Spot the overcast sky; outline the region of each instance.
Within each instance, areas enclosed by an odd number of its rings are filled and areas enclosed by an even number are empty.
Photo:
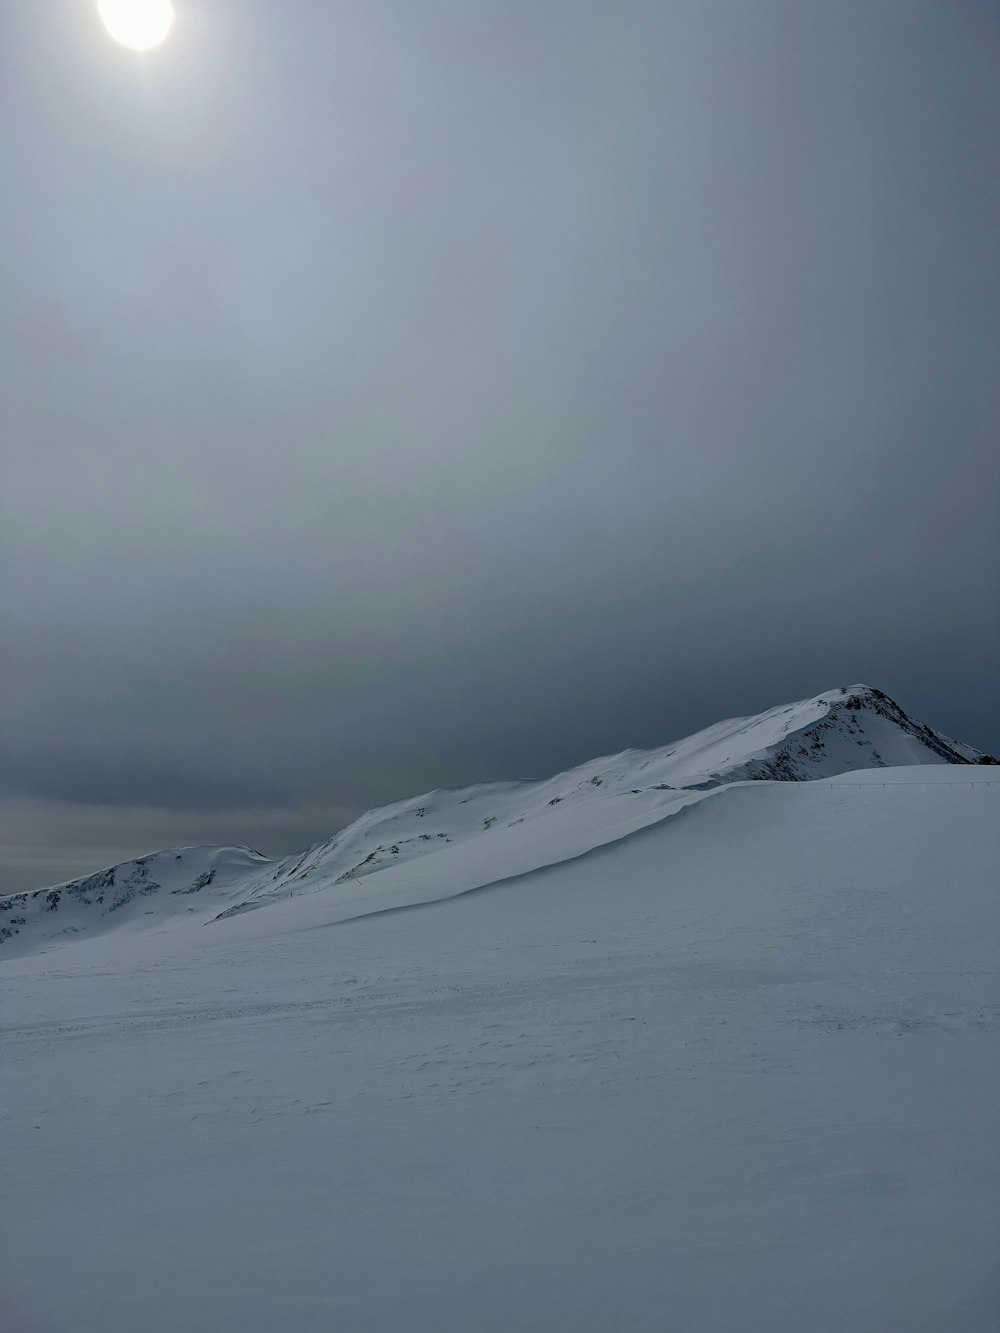
[[[313,842],[369,806],[438,786],[550,773],[596,754],[665,742],[714,721],[866,679],[935,727],[983,748],[1000,749],[997,701],[1000,468],[1000,6],[987,0],[179,0],[169,41],[144,57],[112,43],[88,0],[0,0],[0,376],[3,705],[0,890],[52,882],[164,844],[239,841],[276,853]]]

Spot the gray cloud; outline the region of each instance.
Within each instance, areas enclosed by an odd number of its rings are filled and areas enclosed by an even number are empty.
[[[987,0],[857,0],[513,5],[185,1],[169,43],[141,61],[108,43],[87,6],[59,0],[4,9],[1,145],[6,200],[0,298],[5,798],[34,803],[31,848],[10,855],[21,879],[94,851],[68,830],[99,823],[101,847],[238,838],[286,851],[369,805],[436,785],[546,772],[597,752],[664,741],[709,722],[855,679],[870,679],[934,725],[988,749],[1000,748],[993,694],[998,652],[1000,272],[994,256],[1000,213],[1000,16]]]

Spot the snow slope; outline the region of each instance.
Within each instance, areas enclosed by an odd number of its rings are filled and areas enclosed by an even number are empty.
[[[204,930],[121,931],[0,963],[3,1156],[0,1161],[1,1325],[12,1333],[274,1333],[386,1333],[608,1333],[941,1333],[994,1333],[1000,1308],[1000,1145],[994,1123],[1000,1088],[999,900],[1000,789],[993,769],[938,764],[801,782],[751,781],[686,796],[684,809],[584,855],[450,901],[338,923],[335,892],[295,897]],[[487,836],[442,852],[460,884]],[[365,882],[374,907],[391,881],[402,894],[401,867]]]
[[[0,955],[9,956],[129,924],[133,930],[221,920],[298,895],[318,893],[342,906],[341,916],[435,898],[573,858],[660,821],[725,783],[748,780],[811,780],[883,765],[973,764],[985,756],[916,722],[883,693],[864,684],[832,691],[752,717],[725,721],[674,744],[649,751],[632,750],[594,760],[544,781],[495,783],[453,791],[437,791],[368,812],[327,842],[276,863],[246,849],[171,849],[56,888],[0,899]],[[474,843],[457,859],[454,848]],[[120,910],[122,890],[129,910]]]

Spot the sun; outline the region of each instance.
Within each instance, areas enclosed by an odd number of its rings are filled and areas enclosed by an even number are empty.
[[[116,41],[134,50],[145,51],[158,46],[167,36],[173,24],[175,16],[171,0],[98,0],[98,7],[101,18],[108,32]]]

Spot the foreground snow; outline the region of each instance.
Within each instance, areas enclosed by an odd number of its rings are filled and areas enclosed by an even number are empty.
[[[1000,997],[997,980],[1000,795],[995,769],[944,766],[844,776],[819,783],[753,782],[691,796],[686,808],[577,859],[416,910],[384,911],[345,922],[337,893],[307,895],[204,927],[106,935],[0,964],[3,993],[3,1327],[19,1333],[275,1333],[383,1332],[742,1333],[993,1333],[999,1308],[1000,1160],[994,1123],[1000,1090]]]

